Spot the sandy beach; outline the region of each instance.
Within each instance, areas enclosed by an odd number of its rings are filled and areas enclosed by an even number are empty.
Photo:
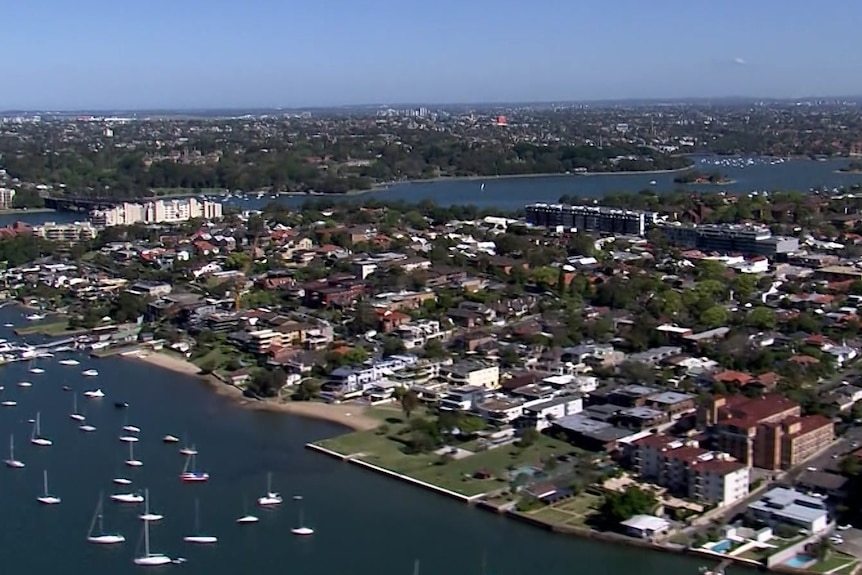
[[[175,355],[161,352],[141,353],[123,356],[178,373],[197,377],[219,395],[233,399],[239,406],[251,409],[286,413],[333,422],[357,431],[373,429],[381,424],[380,420],[365,413],[365,406],[351,404],[330,404],[326,403],[293,401],[283,402],[276,400],[255,400],[244,396],[241,390],[219,379],[213,375],[203,375],[195,364]]]

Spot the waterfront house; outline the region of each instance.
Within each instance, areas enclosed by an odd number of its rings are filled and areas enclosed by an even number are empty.
[[[523,408],[523,415],[517,425],[522,428],[532,427],[539,431],[543,431],[551,426],[554,420],[583,411],[583,397],[580,395],[568,395],[555,398],[550,400],[532,404]]]
[[[802,493],[792,488],[780,487],[775,487],[766,492],[763,496],[748,506],[746,514],[750,519],[774,527],[778,525],[784,525],[797,529],[804,529],[813,534],[825,531],[830,526],[829,515],[826,503],[823,499]]]

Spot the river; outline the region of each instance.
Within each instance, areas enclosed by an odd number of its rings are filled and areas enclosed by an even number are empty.
[[[576,197],[599,198],[610,193],[625,192],[634,193],[643,189],[653,189],[659,192],[668,192],[680,188],[705,191],[747,192],[768,190],[803,191],[825,187],[829,189],[862,183],[862,174],[836,172],[849,164],[847,159],[816,161],[804,159],[793,159],[776,164],[760,159],[752,165],[741,166],[739,161],[729,166],[716,166],[712,163],[718,158],[696,158],[696,169],[706,172],[718,171],[735,182],[727,186],[693,185],[682,186],[673,182],[678,173],[646,173],[512,177],[460,180],[443,180],[397,184],[388,188],[371,191],[354,196],[326,196],[341,201],[360,201],[372,199],[413,202],[429,199],[440,205],[471,204],[484,208],[516,210],[531,202],[556,202],[564,193]],[[69,222],[86,218],[85,214],[66,212],[56,213],[25,213],[0,215],[0,227],[20,220],[32,225],[48,221]],[[232,198],[225,203],[245,209],[258,209],[274,199],[250,197],[242,200]],[[310,198],[306,196],[282,196],[276,201],[291,206],[298,206]]]
[[[152,550],[187,559],[187,563],[163,568],[196,575],[276,574],[329,575],[394,575],[411,573],[416,559],[423,574],[479,575],[484,554],[489,575],[564,574],[585,569],[611,574],[694,574],[703,562],[679,555],[634,549],[551,534],[375,474],[304,449],[304,443],[344,432],[337,425],[295,416],[244,409],[215,394],[195,378],[161,370],[133,360],[118,358],[97,360],[73,353],[82,365],[71,367],[58,365],[58,358],[36,360],[46,373],[33,375],[25,362],[1,366],[4,398],[17,400],[18,407],[0,407],[0,451],[5,459],[9,434],[15,435],[16,455],[27,467],[19,470],[0,468],[0,501],[5,527],[0,533],[4,572],[52,575],[61,572],[112,575],[137,571],[132,562],[142,533],[138,507],[106,502],[105,527],[122,532],[128,541],[113,548],[88,544],[84,539],[99,495],[149,487],[153,509],[166,517],[151,528]],[[183,484],[178,479],[184,461],[176,445],[162,444],[161,437],[168,433],[189,438],[199,450],[198,469],[212,474],[207,484]],[[108,396],[97,401],[79,396],[78,408],[98,430],[90,435],[77,430],[78,423],[70,419],[74,395],[61,389],[65,384],[79,393],[100,386]],[[220,537],[216,545],[198,548],[181,540],[194,530],[194,500],[199,498],[202,529]],[[145,464],[136,470],[124,466],[128,445],[119,441],[123,424],[142,428],[133,455]],[[266,490],[266,473],[273,472],[273,488],[282,492],[286,503],[274,510],[257,509],[254,500]],[[304,495],[306,523],[317,530],[313,536],[301,540],[288,531],[297,524],[298,511],[290,495]],[[42,433],[55,442],[50,448],[30,445],[31,419],[41,412]],[[50,492],[63,500],[58,506],[39,505],[43,469],[48,469]],[[18,308],[0,308],[0,323],[26,323]],[[242,526],[234,523],[247,510],[261,516],[259,524]],[[111,484],[118,473],[134,481],[128,488]],[[82,369],[98,368],[99,377],[83,377]],[[16,339],[9,328],[0,328],[0,337]],[[114,401],[128,401],[129,410],[116,410]],[[22,380],[33,382],[29,389],[16,386]]]

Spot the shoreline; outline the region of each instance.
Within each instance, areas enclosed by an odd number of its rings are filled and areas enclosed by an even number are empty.
[[[245,396],[240,389],[222,380],[214,374],[202,374],[196,365],[187,360],[165,352],[141,352],[118,356],[139,361],[173,372],[194,377],[204,383],[218,395],[230,399],[240,407],[262,411],[277,412],[335,423],[353,431],[365,431],[379,427],[381,421],[364,413],[365,408],[361,406],[298,401],[284,403],[266,399],[251,399]]]
[[[50,208],[8,208],[6,209],[0,209],[0,215],[19,215],[31,213],[38,214],[53,213],[58,211]]]

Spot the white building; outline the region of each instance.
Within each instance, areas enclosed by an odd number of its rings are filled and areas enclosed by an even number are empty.
[[[183,199],[158,200],[141,203],[131,203],[127,202],[106,210],[93,210],[90,215],[91,220],[95,225],[107,227],[140,223],[150,224],[169,223],[175,223],[200,218],[211,220],[221,218],[223,214],[222,204],[217,202],[203,201],[192,197]]]
[[[659,434],[651,434],[632,442],[634,467],[641,477],[668,489],[673,492],[696,500],[721,506],[729,505],[747,496],[749,492],[750,471],[747,466],[731,458],[728,454],[701,449],[695,441],[685,441]]]
[[[499,387],[500,381],[500,371],[498,366],[489,366],[481,363],[470,361],[462,361],[441,369],[441,376],[447,380],[453,385],[462,386],[476,386],[490,389]]]
[[[15,189],[4,188],[6,187],[0,187],[0,209],[7,209],[12,206],[12,202],[16,193]]]
[[[579,395],[564,396],[523,407],[523,414],[522,427],[532,427],[539,431],[549,428],[554,420],[570,415],[574,415],[583,411],[583,398]]]
[[[441,329],[440,322],[436,320],[425,320],[423,321],[412,322],[398,327],[396,332],[403,342],[405,349],[411,349],[419,347],[423,347],[430,341],[437,339],[442,339],[448,334]]]
[[[62,243],[75,243],[94,239],[98,233],[96,228],[89,222],[77,222],[61,224],[53,222],[45,222],[44,224],[33,228],[34,235],[52,241]]]
[[[826,503],[822,499],[804,494],[791,488],[777,487],[771,489],[759,499],[748,506],[747,516],[772,526],[783,525],[806,529],[813,534],[819,533],[829,528],[829,518]]]

